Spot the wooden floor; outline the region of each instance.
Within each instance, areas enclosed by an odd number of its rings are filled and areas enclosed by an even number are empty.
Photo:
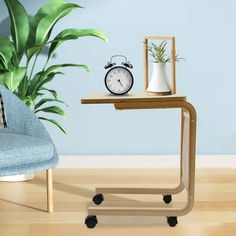
[[[87,215],[87,207],[91,202],[91,198],[94,194],[94,190],[95,186],[121,185],[128,186],[165,186],[176,183],[177,170],[156,169],[116,170],[55,170],[54,198],[55,200],[55,212],[51,214],[46,213],[46,198],[45,177],[44,172],[37,174],[35,180],[21,183],[0,183],[0,236],[72,236],[76,235],[89,236],[130,236],[131,234],[137,236],[159,236],[157,235],[169,236],[173,235],[178,236],[236,236],[236,169],[198,169],[196,175],[196,201],[195,206],[192,212],[186,216],[178,218],[179,224],[174,228],[170,228],[166,223],[166,219],[162,217],[98,217],[99,223],[95,229],[87,229],[84,225],[84,219]],[[154,204],[162,199],[160,196],[120,196],[106,196],[106,200],[112,201],[118,205],[122,202],[129,204],[137,205],[142,199],[147,205]],[[173,200],[183,202],[185,198],[184,193],[179,196],[174,196]]]

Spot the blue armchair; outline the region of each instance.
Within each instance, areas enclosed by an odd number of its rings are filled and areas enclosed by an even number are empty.
[[[46,170],[47,193],[47,212],[53,212],[53,201],[52,197],[53,187],[53,173],[52,169],[58,164],[58,157],[56,149],[48,133],[37,117],[22,101],[4,87],[0,85],[0,93],[2,96],[8,127],[0,129],[0,176],[5,176],[32,173],[43,170]]]

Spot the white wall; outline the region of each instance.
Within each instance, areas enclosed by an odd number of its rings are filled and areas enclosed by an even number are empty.
[[[66,76],[59,78],[51,85],[59,91],[60,97],[70,105],[68,109],[68,118],[63,122],[68,131],[67,137],[63,135],[55,127],[47,126],[49,131],[55,142],[60,154],[170,154],[177,153],[178,149],[179,120],[177,111],[115,111],[111,105],[81,105],[80,100],[85,94],[96,91],[104,91],[103,78],[105,73],[104,66],[110,56],[117,53],[125,54],[134,65],[133,73],[135,78],[134,90],[143,90],[143,56],[142,41],[144,35],[172,35],[176,37],[177,43],[177,51],[188,60],[177,65],[177,75],[178,89],[188,96],[190,102],[195,105],[198,113],[198,141],[197,149],[198,153],[236,153],[236,134],[235,89],[236,83],[235,68],[236,14],[235,16],[236,1],[230,0],[177,0],[128,0],[111,1],[107,0],[81,0],[76,2],[87,8],[77,10],[60,22],[53,33],[57,33],[65,27],[92,28],[100,28],[109,38],[108,44],[93,38],[82,39],[62,45],[53,63],[69,62],[88,63],[94,72],[90,75],[76,69],[65,69]],[[45,0],[37,1],[21,0],[30,14],[34,13]],[[1,13],[0,21],[8,15],[3,0],[0,4]],[[0,32],[8,32],[3,27]],[[42,63],[46,59],[41,57]],[[155,123],[155,129],[152,128]]]

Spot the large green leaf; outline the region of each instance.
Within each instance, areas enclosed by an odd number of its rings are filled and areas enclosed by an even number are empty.
[[[2,60],[0,55],[0,74],[1,72],[1,71],[5,71],[7,66],[8,65],[5,66],[3,62],[3,58]]]
[[[60,115],[65,117],[66,115],[65,111],[60,108],[61,107],[55,106],[48,106],[50,107],[45,107],[41,109],[38,109],[34,111],[35,113],[42,112],[52,113]]]
[[[35,54],[39,54],[42,47],[44,47],[44,43],[43,45],[38,45],[32,46],[26,50],[26,55],[29,61],[34,55]]]
[[[36,110],[43,105],[48,102],[55,102],[62,103],[66,105],[63,101],[57,99],[45,98],[43,99],[42,99],[34,106],[34,110]]]
[[[76,8],[80,8],[80,6],[76,4],[71,3],[67,3],[61,0],[52,0],[49,2],[41,7],[34,17],[32,18],[31,23],[31,27],[30,38],[28,42],[28,45],[27,56],[29,60],[36,52],[37,54],[40,49],[36,47],[33,46],[37,45],[41,45],[46,42],[49,38],[53,28],[57,21],[59,20],[68,14],[74,9]]]
[[[30,20],[30,36],[28,42],[28,48],[32,47],[35,43],[35,36],[37,28],[38,25],[41,20],[45,17],[53,12],[55,12],[56,9],[58,9],[58,7],[66,3],[65,2],[64,0],[50,0],[40,8],[37,12]]]
[[[81,37],[92,36],[97,37],[105,41],[108,41],[107,37],[99,30],[97,29],[66,29],[59,33],[54,39],[50,47],[49,53],[48,56],[48,61],[59,45],[68,40],[73,40],[78,39]]]
[[[45,42],[49,37],[49,35],[53,27],[57,21],[63,17],[68,14],[74,9],[80,7],[79,5],[70,3],[66,3],[60,6],[53,12],[47,15],[47,16],[40,20],[40,21],[37,27],[36,34],[35,43],[37,44],[41,44]]]
[[[39,89],[41,90],[39,91],[47,91],[55,98],[53,99],[58,99],[58,96],[56,91],[52,89],[48,89],[48,88],[43,87]]]
[[[43,117],[39,117],[40,120],[44,120],[50,122],[55,125],[65,134],[66,134],[66,130],[62,127],[58,121],[51,119],[50,119]]]
[[[0,61],[1,69],[5,71],[6,70],[8,69],[8,64],[0,54]]]
[[[87,65],[79,64],[59,64],[57,65],[53,65],[49,67],[44,71],[37,73],[34,77],[29,88],[27,93],[30,94],[36,93],[37,91],[41,89],[44,84],[53,80],[56,74],[64,74],[61,72],[54,72],[54,71],[64,67],[77,67],[82,68],[88,72],[90,71],[89,67]]]
[[[11,26],[12,40],[13,38],[15,48],[20,61],[21,58],[25,49],[26,42],[27,42],[30,30],[30,28],[28,16],[24,8],[18,0],[5,0],[8,9],[11,22]]]
[[[17,88],[22,80],[24,79],[26,72],[26,68],[24,67],[19,67],[11,71],[7,72],[4,73],[0,75],[0,84],[5,85],[10,91],[14,92]]]
[[[45,94],[41,93],[35,93],[35,94],[24,96],[21,97],[21,99],[25,104],[29,106],[35,104],[35,101],[39,98],[37,97],[41,97]]]
[[[16,95],[21,99],[25,97],[27,92],[28,84],[29,86],[29,81],[27,76],[26,75],[19,85],[17,91]]]
[[[59,5],[64,4],[64,2],[63,0],[59,0],[55,1],[51,0],[45,4],[37,11],[35,15],[30,18],[30,34],[28,39],[27,48],[28,48],[32,47],[35,43],[35,35],[38,24],[42,18],[43,18],[55,10]]]
[[[30,95],[37,93],[42,86],[46,83],[52,81],[55,75],[60,74],[64,74],[61,72],[52,72],[48,74],[42,74],[45,72],[40,72],[36,74],[32,80],[31,80],[27,90],[27,94]]]
[[[46,76],[52,72],[60,68],[67,67],[78,67],[83,69],[88,72],[90,72],[90,70],[88,66],[83,64],[75,64],[71,63],[67,63],[65,64],[61,64],[53,65],[49,67],[43,72],[43,76]]]
[[[0,59],[5,67],[5,69],[8,69],[8,64],[12,57],[12,56],[14,49],[14,48],[11,41],[10,41],[8,37],[4,36],[3,36],[1,37],[0,38]]]

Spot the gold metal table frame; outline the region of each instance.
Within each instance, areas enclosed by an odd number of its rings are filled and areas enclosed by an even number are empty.
[[[115,206],[103,207],[102,205],[98,206],[92,206],[88,208],[88,215],[91,216],[106,215],[139,216],[157,216],[176,217],[185,215],[191,211],[194,203],[195,164],[196,129],[196,112],[194,108],[190,103],[186,101],[186,97],[181,95],[176,94],[165,96],[151,96],[144,93],[137,93],[124,96],[115,96],[103,94],[93,94],[81,100],[81,104],[113,104],[116,110],[147,109],[170,109],[177,108],[181,109],[181,151],[180,155],[181,159],[180,172],[180,178],[179,185],[174,188],[96,188],[96,193],[105,194],[160,194],[164,195],[169,194],[177,194],[186,189],[187,195],[187,199],[186,203],[182,208],[166,205],[163,207],[119,207]]]

